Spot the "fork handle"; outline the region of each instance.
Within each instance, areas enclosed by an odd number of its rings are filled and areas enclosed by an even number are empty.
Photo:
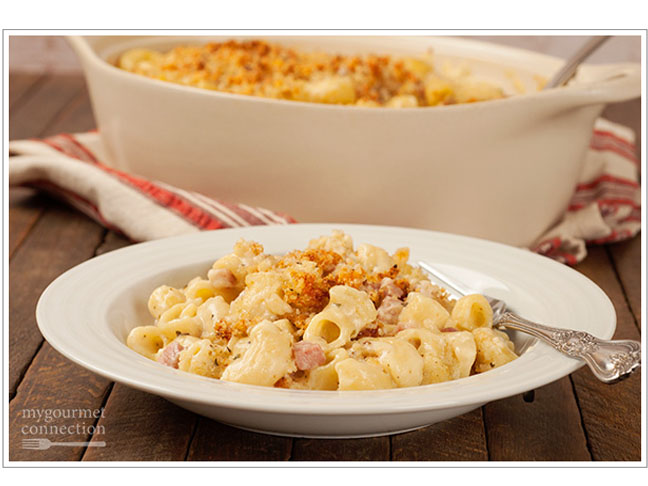
[[[102,441],[96,441],[92,442],[52,442],[50,446],[61,446],[74,447],[78,446],[95,447],[103,447],[107,444]]]
[[[596,377],[604,383],[614,383],[630,375],[641,364],[641,346],[638,341],[628,340],[602,340],[586,332],[554,328],[536,323],[523,318],[511,312],[506,312],[496,321],[495,326],[516,330],[533,335],[567,356],[585,361]]]

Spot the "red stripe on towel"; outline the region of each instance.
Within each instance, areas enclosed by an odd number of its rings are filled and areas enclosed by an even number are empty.
[[[70,134],[61,134],[61,135],[42,140],[46,144],[68,156],[86,162],[90,162],[97,167],[135,188],[158,204],[175,212],[189,222],[205,230],[211,230],[232,227],[232,225],[215,216],[215,215],[192,203],[177,193],[163,188],[152,182],[106,166],[99,161],[91,152]],[[263,225],[267,224],[249,212],[244,210],[236,205],[217,201],[252,225]],[[291,218],[286,218],[291,222],[296,222]]]
[[[635,181],[615,176],[608,174],[604,174],[591,181],[586,183],[578,184],[575,191],[581,191],[594,188],[601,184],[608,183],[612,184],[616,184],[633,188],[639,188],[639,184]]]
[[[84,162],[90,162],[98,168],[136,189],[160,205],[173,211],[189,222],[202,229],[207,230],[219,229],[230,226],[187,201],[179,195],[161,188],[150,181],[136,177],[106,166],[99,162],[87,149],[82,151],[84,157],[79,156],[77,149],[83,146],[70,135],[63,141],[54,137],[42,140],[46,144],[68,156]]]
[[[636,165],[639,163],[636,153],[636,145],[610,132],[601,130],[595,130],[590,145],[591,150],[604,151],[611,151],[621,156]]]
[[[96,164],[99,164],[100,162],[90,150],[86,146],[82,144],[71,134],[63,133],[59,135],[67,140],[84,153],[87,158],[87,160]]]

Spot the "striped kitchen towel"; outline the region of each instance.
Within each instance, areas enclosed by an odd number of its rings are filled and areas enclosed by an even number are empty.
[[[641,230],[641,208],[640,165],[635,144],[635,133],[630,129],[600,118],[596,123],[579,182],[561,220],[540,237],[531,249],[536,252],[550,257],[561,262],[573,265],[583,260],[587,254],[586,245],[613,243],[634,237]]]
[[[46,191],[66,201],[107,228],[114,230],[137,242],[190,233],[198,231],[259,225],[287,224],[296,222],[289,216],[263,208],[216,200],[157,181],[151,181],[110,167],[102,162],[106,157],[98,132],[94,131],[80,134],[62,134],[44,139],[10,141],[9,181],[11,186],[26,186]]]
[[[143,241],[198,231],[255,225],[286,224],[296,222],[289,216],[263,208],[216,200],[156,181],[152,181],[114,169],[103,163],[107,159],[98,133],[94,131],[80,134],[62,134],[40,140],[10,141],[9,181],[11,186],[25,186],[45,190],[63,199],[108,228],[118,231],[134,241]],[[639,182],[639,165],[632,131],[622,126],[600,119],[596,124],[582,174],[572,199],[561,221],[539,238],[531,250],[571,265],[583,260],[587,254],[586,245],[616,242],[633,237],[639,232],[641,224],[641,192]]]

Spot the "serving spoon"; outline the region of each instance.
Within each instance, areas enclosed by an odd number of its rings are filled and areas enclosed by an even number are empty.
[[[567,60],[563,68],[559,71],[554,76],[546,85],[543,89],[550,89],[562,86],[568,82],[575,74],[577,69],[581,63],[603,44],[607,40],[612,36],[598,36],[596,37],[592,37],[574,54]]]

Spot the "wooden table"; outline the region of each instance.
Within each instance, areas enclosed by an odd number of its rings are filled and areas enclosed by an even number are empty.
[[[614,386],[602,385],[585,369],[535,391],[535,398],[518,396],[490,403],[468,414],[414,432],[371,439],[333,440],[291,439],[242,431],[185,411],[160,398],[111,382],[74,364],[53,350],[38,331],[33,312],[39,295],[52,280],[67,269],[94,256],[128,245],[127,241],[65,205],[27,189],[9,190],[9,324],[10,460],[25,461],[106,461],[159,460],[354,461],[641,461],[641,377],[637,374]],[[84,131],[95,127],[83,78],[76,76],[45,76],[17,74],[10,76],[10,139],[40,137],[61,132]],[[640,339],[641,286],[640,281],[641,247],[639,238],[606,247],[591,247],[589,257],[576,268],[603,288],[614,303],[618,316],[617,338]],[[22,438],[43,437],[53,440],[106,442],[106,447],[53,447],[47,450],[22,450]],[[638,101],[609,107],[606,112],[607,117],[639,130],[640,105]],[[70,416],[51,419],[58,435],[39,435],[40,431],[29,427],[44,425],[46,413]],[[71,410],[98,410],[94,415],[73,418]],[[61,425],[71,425],[73,433],[61,433]]]

